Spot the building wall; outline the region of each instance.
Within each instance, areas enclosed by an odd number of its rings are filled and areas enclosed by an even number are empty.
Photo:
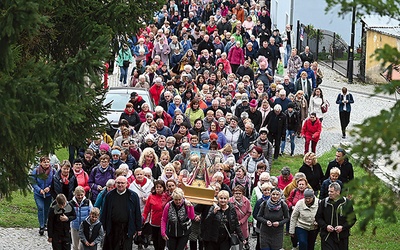
[[[383,48],[385,44],[387,44],[393,47],[397,47],[398,50],[400,50],[400,39],[395,38],[372,30],[367,30],[366,35],[366,64],[365,68],[366,80],[367,83],[384,83],[385,80],[380,74],[384,72],[384,69],[381,68],[381,61],[377,61],[374,57],[370,57],[375,53],[375,50],[379,48]]]

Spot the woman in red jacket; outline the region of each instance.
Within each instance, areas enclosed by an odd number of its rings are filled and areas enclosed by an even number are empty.
[[[312,112],[309,117],[310,118],[306,119],[303,125],[301,133],[302,137],[305,138],[305,148],[304,155],[308,153],[309,151],[309,147],[311,141],[311,149],[313,153],[316,153],[316,147],[319,140],[322,129],[322,126],[320,121],[317,117],[315,112]]]
[[[164,207],[168,200],[168,194],[164,191],[166,191],[166,187],[164,181],[160,180],[154,181],[154,188],[152,194],[148,198],[145,205],[143,213],[143,220],[145,223],[150,213],[150,220],[149,222],[152,228],[152,232],[154,247],[155,250],[164,250],[165,246],[165,242],[161,235],[161,220]]]

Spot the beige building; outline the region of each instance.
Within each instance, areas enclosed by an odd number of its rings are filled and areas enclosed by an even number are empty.
[[[400,79],[399,67],[394,67],[392,75],[388,77],[386,68],[390,65],[386,65],[383,69],[380,62],[370,55],[374,54],[376,49],[382,48],[386,45],[396,48],[400,51],[400,21],[386,18],[377,18],[370,17],[362,19],[363,27],[363,38],[362,51],[363,53],[361,67],[363,67],[363,62],[366,68],[360,70],[361,76],[368,83],[385,83],[389,79]]]

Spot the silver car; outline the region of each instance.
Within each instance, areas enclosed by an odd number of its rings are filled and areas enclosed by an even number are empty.
[[[145,102],[149,104],[150,111],[154,111],[154,105],[150,97],[148,90],[140,88],[126,87],[111,87],[105,96],[104,105],[111,103],[111,106],[106,116],[106,119],[108,123],[107,133],[111,136],[115,136],[114,135],[119,126],[118,125],[121,114],[124,110],[127,103],[129,102],[131,93],[135,92],[144,99]]]

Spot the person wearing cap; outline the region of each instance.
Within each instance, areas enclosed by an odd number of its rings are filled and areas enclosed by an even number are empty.
[[[267,127],[268,131],[269,131],[268,138],[271,143],[274,143],[274,159],[277,160],[280,152],[280,145],[282,140],[285,140],[286,136],[287,120],[286,116],[282,113],[282,109],[281,105],[277,104],[274,107],[274,112],[270,112],[267,116],[262,126],[263,127]]]
[[[73,168],[72,166],[73,172],[77,181],[77,185],[83,187],[87,195],[90,190],[90,187],[88,183],[89,176],[83,169],[83,160],[79,158],[76,158],[73,163]]]
[[[269,142],[268,137],[268,129],[266,128],[261,128],[259,132],[259,137],[258,137],[256,142],[255,145],[262,148],[264,157],[268,162],[270,168],[272,167],[273,157],[273,146],[271,142]]]
[[[139,96],[137,92],[132,92],[130,96],[129,104],[130,103],[134,104],[133,105],[134,110],[139,113],[140,111],[141,113],[141,107],[144,102],[145,104],[145,100],[140,96]]]
[[[248,112],[249,108],[250,108],[249,103],[249,98],[247,94],[245,93],[241,98],[241,102],[240,104],[236,106],[235,111],[235,116],[240,117],[243,112]]]
[[[205,149],[209,149],[210,143],[210,138],[208,132],[204,132],[202,133],[201,134],[200,141],[199,145],[200,143],[200,148]]]
[[[250,108],[249,109],[248,113],[249,115],[249,119],[251,119],[255,126],[255,130],[258,131],[260,130],[261,124],[261,120],[262,118],[261,113],[258,109],[257,111],[258,103],[256,99],[252,99],[249,103]]]
[[[133,62],[133,59],[131,51],[128,45],[124,43],[122,47],[119,51],[117,61],[118,65],[120,68],[120,77],[119,79],[120,85],[127,86],[127,77],[129,65]]]
[[[346,156],[346,151],[341,148],[337,148],[335,156],[335,160],[329,162],[328,166],[325,173],[325,179],[328,179],[330,175],[330,171],[333,167],[337,167],[340,171],[339,180],[344,184],[354,179],[354,172],[352,164],[351,164]]]
[[[289,103],[293,103],[292,102],[288,97],[287,99],[286,91],[283,89],[282,88],[279,92],[279,98],[276,98],[273,105],[274,107],[277,104],[281,105],[282,109],[282,112],[285,112],[287,110]]]
[[[116,171],[122,163],[123,163],[120,158],[121,152],[121,151],[117,149],[113,149],[111,152],[112,159],[111,161],[111,165]]]
[[[288,108],[284,113],[286,116],[287,120],[287,124],[286,137],[290,137],[290,155],[293,156],[295,148],[295,144],[294,140],[296,135],[296,131],[299,125],[300,121],[300,116],[298,112],[294,109],[295,106],[293,102],[288,103]],[[285,147],[286,143],[286,140],[283,140],[281,144],[281,152],[283,155]]]
[[[296,235],[299,245],[299,250],[314,250],[315,243],[318,233],[318,224],[315,219],[316,214],[318,209],[319,200],[314,195],[314,191],[311,189],[306,189],[304,192],[304,198],[298,201],[294,207],[291,217],[290,222],[289,234],[294,238]]]
[[[335,250],[349,250],[349,242],[350,230],[357,220],[356,217],[353,206],[352,201],[341,195],[341,186],[336,182],[329,185],[328,194],[330,196],[320,201],[315,218],[320,228],[321,246],[322,250],[334,249]]]

